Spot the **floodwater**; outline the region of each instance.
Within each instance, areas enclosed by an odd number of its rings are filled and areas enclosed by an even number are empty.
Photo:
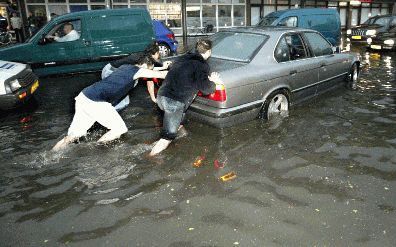
[[[159,137],[161,119],[142,84],[132,94],[131,106],[121,113],[130,131],[118,141],[108,145],[99,145],[94,142],[106,131],[99,126],[94,127],[88,137],[58,155],[48,151],[67,130],[73,115],[73,99],[81,89],[98,79],[98,73],[69,77],[43,78],[34,105],[15,111],[0,114],[0,246],[167,246],[171,247],[198,246],[394,246],[396,242],[396,86],[395,74],[396,53],[380,54],[361,51],[363,66],[358,91],[340,89],[293,108],[287,118],[275,123],[266,123],[258,119],[232,128],[217,129],[192,121],[186,125],[187,135],[178,139],[162,154],[154,159],[146,157],[152,142]],[[232,171],[237,175],[226,182],[218,178]]]

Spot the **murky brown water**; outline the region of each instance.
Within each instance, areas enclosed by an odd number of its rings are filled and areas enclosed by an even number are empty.
[[[91,134],[78,145],[73,145],[62,154],[54,155],[47,151],[67,129],[73,115],[73,97],[84,87],[99,78],[95,74],[73,77],[43,79],[36,104],[27,109],[4,113],[0,119],[0,246],[58,246],[64,244],[79,246],[311,246],[393,246],[396,242],[396,106],[395,53],[383,54],[361,52],[363,59],[361,79],[358,91],[338,90],[294,108],[288,118],[278,123],[266,123],[258,120],[221,131],[192,121],[187,125],[188,135],[179,139],[163,155],[149,160],[146,155],[151,148],[150,143],[159,137],[160,119],[143,86],[138,87],[132,96],[132,104],[122,114],[129,128],[129,133],[119,141],[108,146],[98,145],[94,142],[105,130],[95,127]],[[219,181],[219,177],[231,171],[236,172],[236,178],[226,182]],[[204,157],[201,167],[194,168],[193,164],[199,156]]]

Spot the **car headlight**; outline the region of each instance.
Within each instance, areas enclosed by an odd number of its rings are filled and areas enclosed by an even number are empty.
[[[394,45],[395,41],[391,39],[387,39],[389,40],[385,40],[384,43],[384,44],[389,45]]]
[[[376,34],[376,30],[367,30],[366,33],[366,35],[368,35],[372,36]]]
[[[367,43],[370,44],[372,43],[372,38],[367,38]]]
[[[13,92],[19,89],[20,87],[21,89],[21,86],[18,80],[16,79],[13,80],[9,82],[9,86],[12,92]]]
[[[346,33],[349,35],[352,33],[351,29],[348,29]]]

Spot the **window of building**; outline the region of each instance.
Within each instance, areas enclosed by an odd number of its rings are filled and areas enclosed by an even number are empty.
[[[68,13],[68,10],[67,5],[48,5],[48,10],[50,14],[50,15],[55,14],[59,16],[60,15],[62,15]]]
[[[211,26],[216,27],[216,5],[203,5],[202,12],[202,23],[204,27],[205,27],[209,25],[213,25]]]
[[[232,25],[231,20],[231,5],[219,5],[218,8],[218,26],[221,27],[229,27]]]
[[[234,26],[244,26],[245,24],[245,6],[243,5],[234,5],[234,9],[233,13],[234,19]]]

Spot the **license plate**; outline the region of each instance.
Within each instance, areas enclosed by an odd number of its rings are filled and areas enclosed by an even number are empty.
[[[379,45],[370,45],[370,48],[375,49],[381,50],[379,49],[383,48]]]
[[[360,36],[352,36],[352,39],[359,39],[359,40],[363,38]]]
[[[31,89],[31,94],[33,94],[39,86],[39,82],[37,79],[32,86]]]

